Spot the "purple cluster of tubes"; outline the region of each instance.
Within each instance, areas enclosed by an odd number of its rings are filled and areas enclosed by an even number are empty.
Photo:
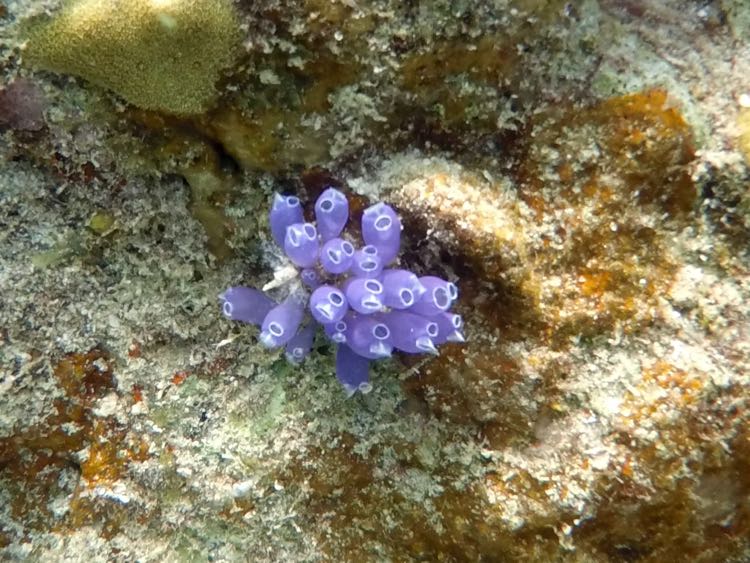
[[[268,348],[286,346],[286,357],[293,362],[301,362],[311,350],[316,330],[321,326],[329,339],[336,344],[336,374],[348,394],[369,391],[369,361],[389,357],[394,350],[415,354],[424,353],[437,354],[437,346],[448,341],[464,342],[462,317],[449,311],[459,292],[455,284],[434,276],[418,276],[407,270],[392,266],[400,250],[401,221],[393,209],[384,203],[377,203],[364,210],[361,223],[363,245],[358,247],[343,232],[349,217],[349,205],[344,193],[329,187],[318,198],[315,205],[315,223],[305,222],[300,200],[293,196],[275,195],[269,219],[273,238],[298,270],[303,289],[291,290],[285,299],[278,303],[258,289],[239,286],[229,288],[220,296],[223,313],[227,318],[261,326],[259,341]]]

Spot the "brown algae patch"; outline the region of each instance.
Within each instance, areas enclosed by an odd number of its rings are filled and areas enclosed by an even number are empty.
[[[129,511],[114,501],[89,495],[91,488],[98,486],[110,487],[126,474],[129,463],[145,461],[150,456],[146,441],[133,434],[113,415],[100,415],[95,412],[101,400],[107,401],[117,387],[111,359],[105,351],[95,348],[85,353],[72,353],[63,357],[54,367],[54,375],[65,395],[53,402],[53,413],[41,424],[20,430],[11,436],[0,438],[0,476],[9,486],[12,516],[34,530],[66,529],[89,525],[101,526],[101,534],[111,537],[119,526],[127,520]],[[67,507],[62,513],[52,508],[59,496],[70,496]]]

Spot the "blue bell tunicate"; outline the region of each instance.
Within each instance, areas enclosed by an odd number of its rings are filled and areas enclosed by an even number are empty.
[[[336,374],[339,381],[345,389],[347,396],[352,396],[357,390],[364,394],[368,393],[372,388],[369,382],[369,360],[355,353],[345,344],[341,344],[337,346],[336,361]]]
[[[333,188],[328,188],[322,192],[316,201],[315,206],[315,213],[317,228],[323,242],[339,236],[343,230],[348,220],[349,210],[348,202],[344,194]]]
[[[401,221],[392,207],[382,202],[366,208],[362,217],[362,236],[365,244],[375,246],[378,250],[385,266],[389,263],[398,255],[400,249]]]
[[[448,312],[444,312],[432,318],[438,325],[438,336],[433,341],[437,345],[447,342],[464,342],[465,338],[462,331],[463,327],[463,320],[461,315]]]
[[[320,276],[317,271],[313,268],[304,268],[300,273],[300,278],[304,285],[309,289],[314,290],[322,284],[322,280]]]
[[[304,222],[302,206],[299,199],[294,196],[284,196],[279,193],[275,194],[271,210],[269,216],[269,222],[271,229],[272,236],[278,245],[283,248],[287,229],[290,225]]]
[[[269,297],[260,291],[253,288],[238,286],[228,288],[219,297],[222,302],[222,311],[225,316],[232,320],[236,320],[251,324],[260,325],[265,317],[275,304]]]
[[[265,317],[262,324],[259,340],[265,347],[270,348],[276,347],[284,345],[292,339],[295,335],[303,318],[304,312],[304,308],[302,303],[294,297],[289,297],[282,303],[271,309]]]
[[[292,363],[298,363],[308,356],[312,348],[316,327],[314,323],[309,323],[288,341],[285,348],[285,354],[288,361]]]
[[[439,336],[439,325],[432,319],[406,311],[393,311],[385,317],[385,321],[390,329],[393,346],[402,351],[409,353],[427,353],[438,354],[433,340]]]
[[[384,289],[384,296],[383,301],[386,306],[396,309],[406,309],[414,304],[427,291],[421,283],[416,275],[408,270],[400,269],[387,269],[382,272],[381,279]]]
[[[348,303],[344,293],[337,288],[329,285],[324,285],[317,288],[312,294],[309,301],[309,305],[310,311],[315,320],[322,324],[326,324],[335,323],[342,319],[348,310]]]
[[[365,209],[361,218],[361,242],[345,229],[350,209],[345,194],[329,186],[319,196],[314,205],[315,222],[305,223],[301,202],[294,196],[275,195],[269,217],[271,232],[291,263],[279,263],[275,253],[268,260],[280,265],[272,280],[264,286],[280,299],[272,299],[256,289],[241,286],[228,288],[220,297],[223,313],[227,318],[261,326],[259,340],[263,346],[270,348],[284,347],[288,362],[299,363],[311,352],[316,332],[320,327],[336,348],[336,375],[348,395],[370,391],[369,362],[390,356],[394,351],[412,354],[438,354],[437,345],[464,342],[463,318],[450,310],[458,295],[457,285],[432,275],[420,277],[408,269],[387,266],[397,260],[400,249],[402,224],[396,210],[384,203],[377,203]]]
[[[350,272],[352,276],[364,278],[375,278],[382,272],[383,266],[383,262],[380,256],[377,248],[371,245],[367,245],[356,251],[353,256]]]
[[[284,244],[285,253],[294,264],[302,268],[310,268],[316,264],[318,260],[319,243],[315,226],[310,223],[295,223],[287,228]]]
[[[457,289],[455,284],[434,276],[424,276],[419,278],[420,283],[425,287],[426,291],[408,311],[429,317],[435,316],[448,310],[457,296]]]
[[[366,278],[351,278],[344,284],[344,291],[350,307],[355,311],[362,314],[372,314],[379,311],[383,308],[383,286],[378,280]]]
[[[360,315],[352,318],[349,323],[349,330],[347,340],[347,344],[353,351],[362,356],[369,359],[375,359],[384,358],[390,356],[392,352],[393,346],[391,342],[391,330],[384,322],[372,315]]]
[[[322,325],[325,333],[332,342],[339,343],[345,343],[347,339],[348,328],[347,317],[335,323],[327,323]]]
[[[351,243],[340,238],[335,238],[326,242],[321,249],[320,260],[321,265],[326,272],[336,275],[342,274],[350,269],[355,251],[354,247]]]

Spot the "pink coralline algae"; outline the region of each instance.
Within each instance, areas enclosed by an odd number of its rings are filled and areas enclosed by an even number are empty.
[[[463,342],[463,319],[449,310],[459,295],[456,284],[435,276],[419,276],[394,264],[399,254],[402,225],[399,217],[392,207],[381,202],[364,209],[361,225],[363,244],[359,245],[344,231],[349,217],[349,205],[344,193],[328,187],[315,203],[315,223],[305,222],[300,200],[293,196],[275,195],[269,218],[272,236],[296,269],[301,283],[293,284],[284,299],[277,301],[257,289],[239,286],[231,287],[220,295],[224,315],[230,319],[260,326],[259,342],[267,348],[285,347],[287,360],[299,363],[309,354],[318,328],[336,345],[336,375],[348,394],[370,391],[369,361],[390,357],[393,352],[438,354],[437,346],[446,342]]]
[[[31,131],[38,131],[43,128],[45,124],[43,112],[45,107],[45,99],[39,87],[29,80],[22,78],[18,78],[0,90],[0,126],[4,125],[14,130]]]

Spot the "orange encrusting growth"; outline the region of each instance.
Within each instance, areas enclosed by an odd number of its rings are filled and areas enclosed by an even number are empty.
[[[66,354],[54,367],[53,373],[66,396],[54,401],[54,414],[49,415],[43,422],[0,440],[0,476],[10,481],[11,511],[15,518],[22,518],[35,530],[76,528],[86,524],[98,523],[107,528],[114,508],[110,503],[90,497],[86,492],[95,485],[110,486],[126,475],[130,463],[145,461],[149,456],[149,447],[144,438],[134,434],[114,416],[98,416],[93,412],[97,401],[116,391],[117,385],[113,370],[112,360],[103,349],[93,348],[87,352]],[[60,476],[74,469],[80,476],[70,500],[70,509],[61,522],[49,510],[49,500],[62,493],[59,489]]]

